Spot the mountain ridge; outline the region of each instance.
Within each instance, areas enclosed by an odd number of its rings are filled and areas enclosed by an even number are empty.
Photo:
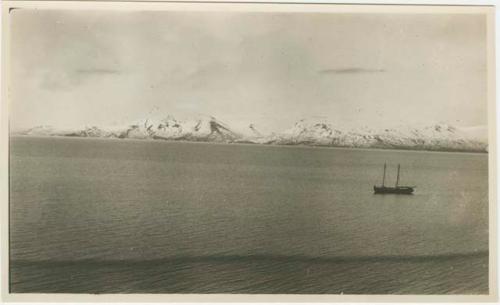
[[[212,116],[206,115],[181,120],[167,114],[162,119],[154,118],[149,118],[137,120],[129,124],[108,127],[88,126],[80,128],[58,128],[48,125],[38,126],[12,133],[16,135],[39,136],[56,136],[131,139],[149,139],[158,140],[230,143],[324,146],[335,147],[362,148],[396,149],[441,151],[488,152],[487,126],[459,127],[444,123],[416,126],[401,126],[397,128],[386,128],[372,129],[365,127],[354,129],[342,129],[325,120],[301,120],[295,123],[292,127],[281,132],[264,133],[253,122],[244,128],[235,129]]]

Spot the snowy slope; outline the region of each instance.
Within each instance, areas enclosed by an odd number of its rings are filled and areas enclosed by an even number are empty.
[[[18,133],[24,135],[43,136],[61,136],[115,138],[152,139],[181,140],[223,142],[232,142],[241,136],[231,130],[223,123],[212,117],[200,117],[188,120],[176,120],[173,116],[168,116],[163,119],[149,119],[139,120],[125,126],[101,127],[94,126],[71,130],[63,129],[57,129],[51,126],[38,126]]]
[[[397,128],[383,129],[341,129],[328,122],[313,120],[302,120],[294,124],[291,128],[279,133],[263,133],[259,127],[252,124],[235,129],[211,116],[202,116],[180,120],[172,116],[166,116],[159,119],[153,116],[124,126],[102,127],[94,126],[74,129],[59,129],[49,126],[40,126],[19,132],[23,135],[40,136],[63,136],[86,137],[174,140],[217,142],[228,143],[240,143],[325,146],[369,148],[389,148],[423,150],[465,151],[487,152],[487,128],[483,126],[460,128],[445,124],[437,124],[426,126],[401,126]]]
[[[487,151],[487,137],[480,137],[479,134],[484,134],[485,127],[477,127],[473,129],[467,128],[458,128],[445,124],[437,124],[429,126],[412,127],[406,126],[401,126],[397,128],[376,130],[365,129],[353,130],[341,130],[328,123],[302,120],[298,122],[291,128],[282,133],[272,143],[289,145],[298,144],[347,147],[382,148],[390,148],[424,150],[474,151]]]

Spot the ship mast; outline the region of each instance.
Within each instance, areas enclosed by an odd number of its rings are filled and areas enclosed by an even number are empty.
[[[385,186],[385,182],[386,170],[386,163],[384,163],[384,167],[383,178],[382,186]]]
[[[395,185],[397,189],[399,183],[400,173],[400,164],[398,164],[398,168],[397,175],[396,185]]]

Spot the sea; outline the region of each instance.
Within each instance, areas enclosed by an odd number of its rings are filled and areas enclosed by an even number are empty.
[[[50,137],[19,137],[10,138],[10,271],[10,291],[14,293],[168,293],[324,294],[488,294],[488,154],[259,145]],[[381,184],[384,163],[387,163],[386,185],[395,184],[397,164],[401,164],[400,185],[417,186],[413,195],[374,195],[372,186]]]

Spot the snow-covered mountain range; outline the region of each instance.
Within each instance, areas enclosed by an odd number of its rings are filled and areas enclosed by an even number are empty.
[[[229,143],[239,143],[324,146],[363,148],[389,148],[419,150],[488,152],[487,126],[461,128],[441,123],[428,126],[404,126],[388,129],[342,129],[328,122],[313,120],[301,120],[289,129],[282,132],[264,133],[255,124],[250,124],[245,128],[233,128],[211,116],[199,116],[195,118],[180,120],[169,115],[161,119],[143,119],[124,126],[99,127],[95,126],[79,128],[57,128],[50,126],[40,126],[16,132],[18,135],[41,136],[61,136],[129,139],[147,139],[197,141]]]

